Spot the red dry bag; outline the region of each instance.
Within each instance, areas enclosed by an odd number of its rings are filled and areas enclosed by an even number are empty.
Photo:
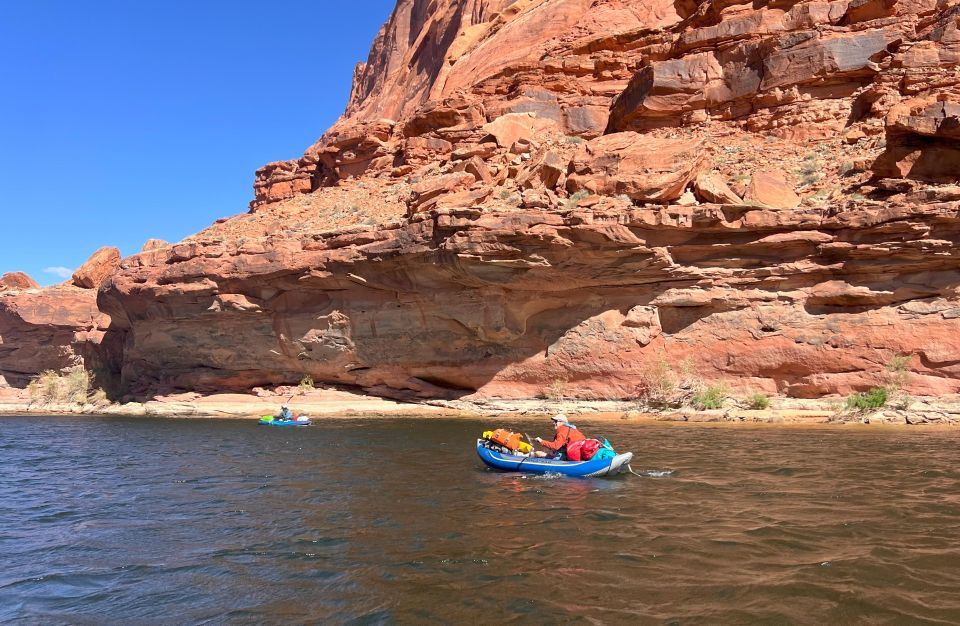
[[[580,440],[567,444],[566,449],[566,460],[573,461],[577,461],[586,460],[582,458],[582,450],[583,446],[587,440]]]
[[[585,439],[580,447],[579,454],[582,461],[587,461],[592,459],[602,446],[601,442],[596,439]]]

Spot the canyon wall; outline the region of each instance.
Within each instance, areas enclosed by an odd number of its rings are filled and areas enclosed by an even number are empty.
[[[140,396],[180,389],[207,391],[296,383],[303,378],[358,386],[369,393],[405,399],[536,396],[555,390],[581,398],[636,398],[664,364],[739,388],[807,398],[883,385],[892,363],[907,363],[911,392],[928,395],[960,392],[960,300],[957,250],[960,229],[960,5],[942,0],[836,0],[832,2],[565,0],[401,0],[355,75],[345,115],[298,159],[268,164],[256,172],[251,209],[176,244],[157,242],[102,276],[96,306],[109,320],[104,362],[127,391]]]
[[[643,385],[652,360],[686,361],[703,375],[733,381],[737,386],[809,397],[870,386],[893,355],[914,354],[914,390],[940,394],[960,389],[960,337],[956,332],[960,301],[956,296],[960,221],[955,203],[935,203],[894,209],[800,209],[788,212],[748,206],[571,211],[563,215],[546,211],[431,210],[399,225],[328,235],[269,236],[253,245],[200,240],[132,258],[99,293],[102,307],[127,334],[124,376],[129,384],[215,389],[295,382],[307,374],[315,380],[359,385],[371,393],[406,398],[460,397],[479,391],[482,396],[531,397],[562,381],[566,393],[587,398],[632,398]]]

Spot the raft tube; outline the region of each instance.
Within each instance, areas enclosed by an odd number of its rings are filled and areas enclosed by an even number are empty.
[[[554,473],[571,476],[584,477],[591,477],[610,476],[626,472],[629,464],[632,460],[633,454],[629,452],[621,454],[609,459],[593,459],[586,461],[566,461],[543,458],[526,457],[503,453],[486,447],[484,440],[480,439],[477,443],[477,452],[481,460],[488,466],[496,470],[540,474]]]

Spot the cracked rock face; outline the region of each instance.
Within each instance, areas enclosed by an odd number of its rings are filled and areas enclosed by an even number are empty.
[[[636,398],[662,361],[738,388],[807,397],[864,389],[888,381],[887,364],[907,355],[911,392],[935,394],[960,391],[958,235],[960,177],[960,6],[932,0],[842,0],[780,4],[770,2],[619,0],[401,0],[357,71],[345,115],[298,159],[267,164],[256,173],[251,212],[221,221],[180,243],[150,242],[139,255],[120,261],[104,252],[84,286],[99,286],[96,309],[110,324],[94,352],[127,389],[145,394],[168,389],[221,390],[313,380],[356,385],[374,394],[408,399],[536,396],[560,382],[568,395],[586,398]],[[50,340],[62,347],[75,345],[77,334]],[[60,356],[21,369],[49,368]],[[0,345],[0,374],[11,369]],[[8,329],[3,346],[20,341]],[[21,295],[0,295],[9,306]]]

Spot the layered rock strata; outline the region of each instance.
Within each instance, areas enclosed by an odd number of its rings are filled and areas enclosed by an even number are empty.
[[[873,384],[889,362],[903,353],[915,355],[913,387],[921,393],[960,391],[960,299],[957,294],[960,206],[956,201],[915,206],[885,207],[870,204],[836,209],[809,208],[786,212],[741,205],[611,211],[574,210],[564,214],[542,211],[433,210],[400,225],[348,232],[267,237],[240,245],[203,239],[130,258],[100,292],[100,304],[125,334],[124,380],[130,385],[220,389],[295,382],[302,377],[361,386],[372,394],[411,398],[479,396],[531,397],[560,380],[572,397],[634,398],[647,383],[651,364],[663,358],[674,364],[686,362],[705,378],[802,397],[845,392]]]

